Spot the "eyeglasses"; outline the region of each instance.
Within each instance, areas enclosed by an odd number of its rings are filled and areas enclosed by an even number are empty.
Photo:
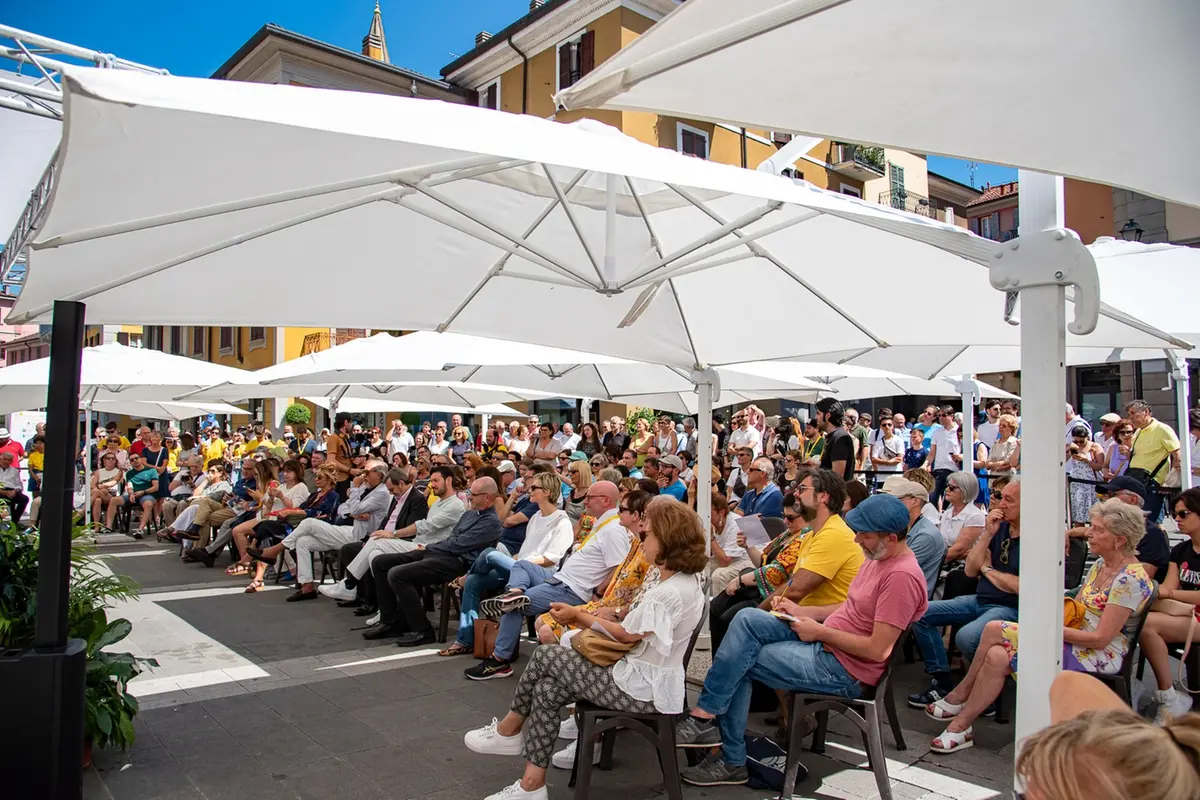
[[[795,493],[798,495],[804,492],[809,491],[813,491],[814,487],[810,485],[805,485],[801,484],[796,488]]]
[[[797,514],[785,514],[784,516],[786,521],[789,522],[795,521],[801,519],[801,516]]]
[[[1181,520],[1185,519],[1194,513],[1186,509],[1182,509],[1180,510],[1176,510],[1173,515],[1176,520]]]

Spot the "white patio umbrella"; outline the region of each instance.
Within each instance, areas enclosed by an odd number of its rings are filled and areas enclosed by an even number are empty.
[[[226,415],[244,415],[248,413],[246,409],[220,402],[197,403],[183,403],[142,400],[102,400],[91,403],[91,410],[95,412],[124,415],[137,419],[164,420],[181,420],[213,414]]]
[[[555,98],[561,107],[622,109],[816,135],[1016,166],[1130,189],[1200,206],[1200,163],[1181,163],[1173,154],[1187,147],[1200,123],[1200,108],[1179,106],[1178,98],[1192,95],[1200,61],[1195,35],[1200,28],[1200,6],[1189,0],[1137,4],[1135,14],[1126,0],[1013,0],[1000,15],[984,5],[947,0],[900,3],[884,0],[690,0]],[[936,76],[974,74],[982,63],[1003,77],[1002,113],[981,126],[977,95],[951,90]],[[1149,154],[1141,143],[1148,129],[1162,146]],[[845,62],[846,36],[855,42],[854,65]],[[1004,44],[981,52],[979,37],[986,32],[987,40]],[[1128,103],[1106,101],[1124,97],[1137,106],[1133,114]]]
[[[406,385],[419,381],[437,381],[466,391],[479,384],[509,386],[540,395],[626,402],[627,395],[662,395],[669,404],[676,393],[694,393],[695,387],[689,370],[675,366],[649,363],[560,348],[454,333],[418,332],[398,337],[382,334],[354,341],[259,372],[259,380],[266,386],[292,392],[292,384],[328,384]],[[776,393],[806,391],[813,395],[824,386],[796,375],[785,381],[762,375],[751,375],[720,367],[716,371],[722,389]],[[654,405],[667,411],[678,406]]]
[[[350,413],[446,413],[473,414],[497,416],[527,417],[524,412],[503,404],[488,404],[477,406],[446,406],[360,398],[348,398],[337,404],[338,410]],[[327,410],[332,403],[328,397],[305,397],[304,399]]]

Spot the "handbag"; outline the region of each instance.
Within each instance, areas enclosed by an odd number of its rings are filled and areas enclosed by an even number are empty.
[[[1151,610],[1175,617],[1190,617],[1191,621],[1179,660],[1178,672],[1177,677],[1179,682],[1189,694],[1200,694],[1200,688],[1194,690],[1189,687],[1187,683],[1186,664],[1189,652],[1192,646],[1197,625],[1196,606],[1180,601],[1165,598],[1156,600]]]
[[[608,637],[593,630],[582,630],[572,636],[570,640],[571,647],[587,660],[599,666],[606,667],[614,665],[624,657],[637,643],[622,643]]]
[[[1082,626],[1086,615],[1086,609],[1083,603],[1075,598],[1070,596],[1064,596],[1064,627],[1077,629]]]
[[[498,622],[492,619],[478,618],[473,622],[474,634],[474,650],[473,654],[476,659],[482,660],[490,657],[494,650],[498,629]]]

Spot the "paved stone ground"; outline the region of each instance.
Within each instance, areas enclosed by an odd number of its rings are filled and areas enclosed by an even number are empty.
[[[85,777],[85,800],[264,800],[306,798],[329,800],[482,798],[518,778],[521,759],[478,756],[462,746],[462,733],[505,713],[515,680],[470,683],[460,675],[470,658],[440,659],[433,648],[407,650],[366,642],[351,628],[362,621],[327,601],[285,604],[286,590],[244,596],[244,580],[227,578],[222,570],[178,563],[171,549],[145,543],[103,547],[115,555],[111,568],[143,583],[143,598],[118,610],[135,621],[129,649],[160,659],[161,667],[135,681],[143,709],[136,719],[137,742],[129,752],[98,751]],[[1006,796],[1012,761],[1012,728],[986,721],[976,726],[977,747],[948,758],[929,754],[928,741],[943,727],[916,711],[900,707],[908,749],[900,753],[885,732],[893,797],[899,800],[979,799]],[[809,776],[795,796],[806,798],[876,798],[877,790],[854,728],[834,719],[825,755],[804,754]],[[653,751],[639,736],[621,736],[612,772],[595,772],[591,796],[638,800],[662,795],[661,774]],[[757,800],[770,794],[741,787],[702,789],[684,786],[685,798]],[[919,664],[900,669],[900,697],[924,682]],[[571,798],[567,773],[551,769],[550,797]],[[703,673],[709,654],[697,652],[692,673]],[[757,715],[751,725],[766,730]]]

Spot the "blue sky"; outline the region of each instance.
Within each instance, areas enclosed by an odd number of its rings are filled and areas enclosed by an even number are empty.
[[[208,77],[259,28],[268,22],[358,52],[375,8],[373,0],[217,0],[178,3],[129,0],[101,3],[90,0],[27,0],[5,10],[5,23],[22,29],[167,70],[176,75]],[[392,63],[437,78],[442,67],[472,47],[475,34],[482,29],[495,33],[528,11],[528,0],[452,0],[448,3],[432,0],[380,0]],[[971,183],[968,162],[930,156],[929,169],[963,183]],[[975,174],[974,186],[1016,180],[1016,169],[980,164]]]

